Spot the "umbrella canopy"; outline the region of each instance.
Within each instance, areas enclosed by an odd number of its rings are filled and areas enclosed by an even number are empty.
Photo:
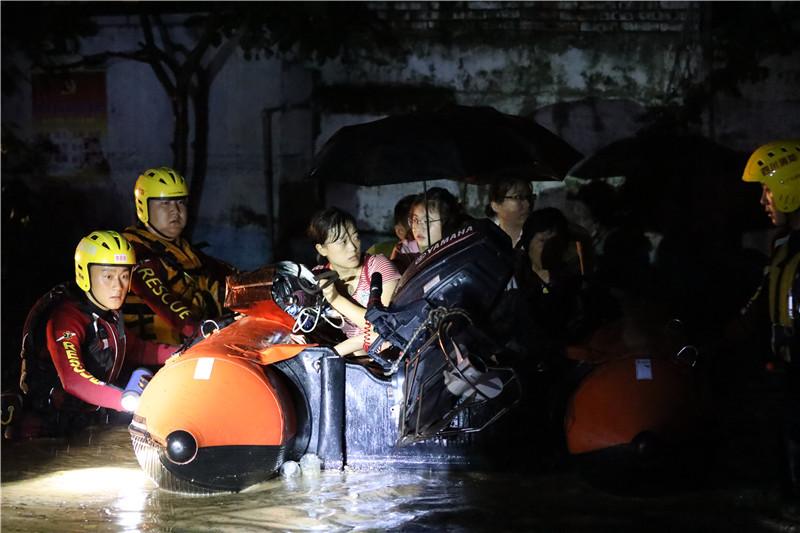
[[[758,203],[760,189],[740,180],[748,155],[721,145],[703,136],[692,134],[648,133],[615,141],[580,162],[569,171],[570,176],[589,180],[617,176],[625,176],[627,197],[646,225],[662,231],[670,226],[683,225],[692,219],[703,222],[711,218],[725,220],[742,229],[764,228],[766,219]]]
[[[613,142],[584,159],[569,171],[569,175],[584,179],[593,179],[617,176],[625,176],[631,180],[648,179],[667,176],[695,176],[738,173],[739,178],[747,159],[747,155],[721,145],[701,135],[691,134],[651,133],[626,138]]]
[[[531,120],[501,113],[490,107],[449,106],[438,111],[402,114],[363,124],[343,127],[334,134],[315,157],[310,176],[322,182],[343,182],[361,185],[384,185],[436,179],[452,179],[477,183],[491,182],[499,176],[535,180],[562,179],[569,169],[583,156],[558,136]]]

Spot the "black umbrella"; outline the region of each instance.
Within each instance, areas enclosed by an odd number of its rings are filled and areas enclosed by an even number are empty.
[[[343,127],[332,136],[315,157],[310,176],[322,182],[344,182],[362,185],[383,185],[435,179],[451,179],[479,183],[491,182],[499,176],[532,180],[562,179],[569,168],[582,158],[581,154],[558,136],[531,120],[501,113],[490,107],[450,106],[437,111],[402,114],[363,124]]]
[[[585,179],[592,179],[616,176],[624,176],[632,180],[649,180],[656,177],[685,176],[694,176],[739,173],[739,177],[747,159],[747,155],[719,144],[703,136],[694,134],[646,133],[613,142],[584,159],[568,172],[572,176]]]
[[[703,221],[710,217],[727,221],[742,229],[764,227],[765,216],[758,203],[759,189],[740,180],[748,155],[719,144],[701,135],[658,132],[641,134],[613,142],[580,162],[568,172],[570,176],[589,180],[608,177],[622,176],[626,178],[626,194],[634,210],[647,225],[662,231],[667,227],[684,224],[694,219]]]

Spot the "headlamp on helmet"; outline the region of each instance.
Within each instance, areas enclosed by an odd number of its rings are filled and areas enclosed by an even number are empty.
[[[147,224],[149,220],[149,210],[148,201],[152,198],[159,199],[188,197],[189,193],[188,185],[183,177],[176,171],[168,167],[160,167],[147,170],[140,175],[136,182],[134,192],[137,217],[142,223]]]
[[[85,292],[89,292],[91,288],[91,279],[89,269],[91,265],[132,266],[136,263],[135,253],[131,245],[125,238],[115,231],[94,231],[80,241],[76,249],[74,258],[75,264],[75,279],[78,286]]]
[[[763,145],[753,152],[746,165],[742,179],[747,182],[758,182],[764,184],[772,192],[773,204],[777,210],[784,213],[790,213],[800,208],[800,139],[776,141]]]

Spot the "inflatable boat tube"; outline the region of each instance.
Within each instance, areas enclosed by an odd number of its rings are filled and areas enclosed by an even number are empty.
[[[233,326],[222,329],[168,363],[154,376],[144,391],[130,427],[135,452],[140,465],[156,484],[167,490],[195,493],[223,491],[236,491],[269,478],[281,465],[292,448],[296,429],[294,407],[282,377],[275,371],[262,365],[293,356],[307,347],[288,344],[290,330],[275,321],[254,317],[244,317]]]

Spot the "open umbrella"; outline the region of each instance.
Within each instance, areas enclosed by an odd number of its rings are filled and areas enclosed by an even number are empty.
[[[615,141],[582,160],[569,171],[570,175],[585,179],[594,179],[615,176],[625,176],[632,180],[647,179],[666,176],[694,176],[720,174],[741,173],[747,159],[747,155],[719,144],[712,140],[697,134],[645,133]]]
[[[617,176],[625,176],[627,196],[646,225],[662,231],[667,227],[694,219],[701,222],[711,217],[728,222],[741,229],[763,228],[766,220],[758,203],[759,189],[741,181],[741,174],[747,160],[747,154],[721,145],[701,135],[658,132],[641,134],[613,142],[576,164],[569,172],[570,176],[589,180]]]
[[[402,114],[363,124],[343,127],[334,134],[315,157],[310,176],[322,182],[343,182],[361,185],[384,185],[436,179],[454,179],[474,183],[489,183],[499,176],[535,180],[562,179],[566,173],[583,156],[563,140],[532,120],[501,113],[490,107],[449,106],[437,111]]]

